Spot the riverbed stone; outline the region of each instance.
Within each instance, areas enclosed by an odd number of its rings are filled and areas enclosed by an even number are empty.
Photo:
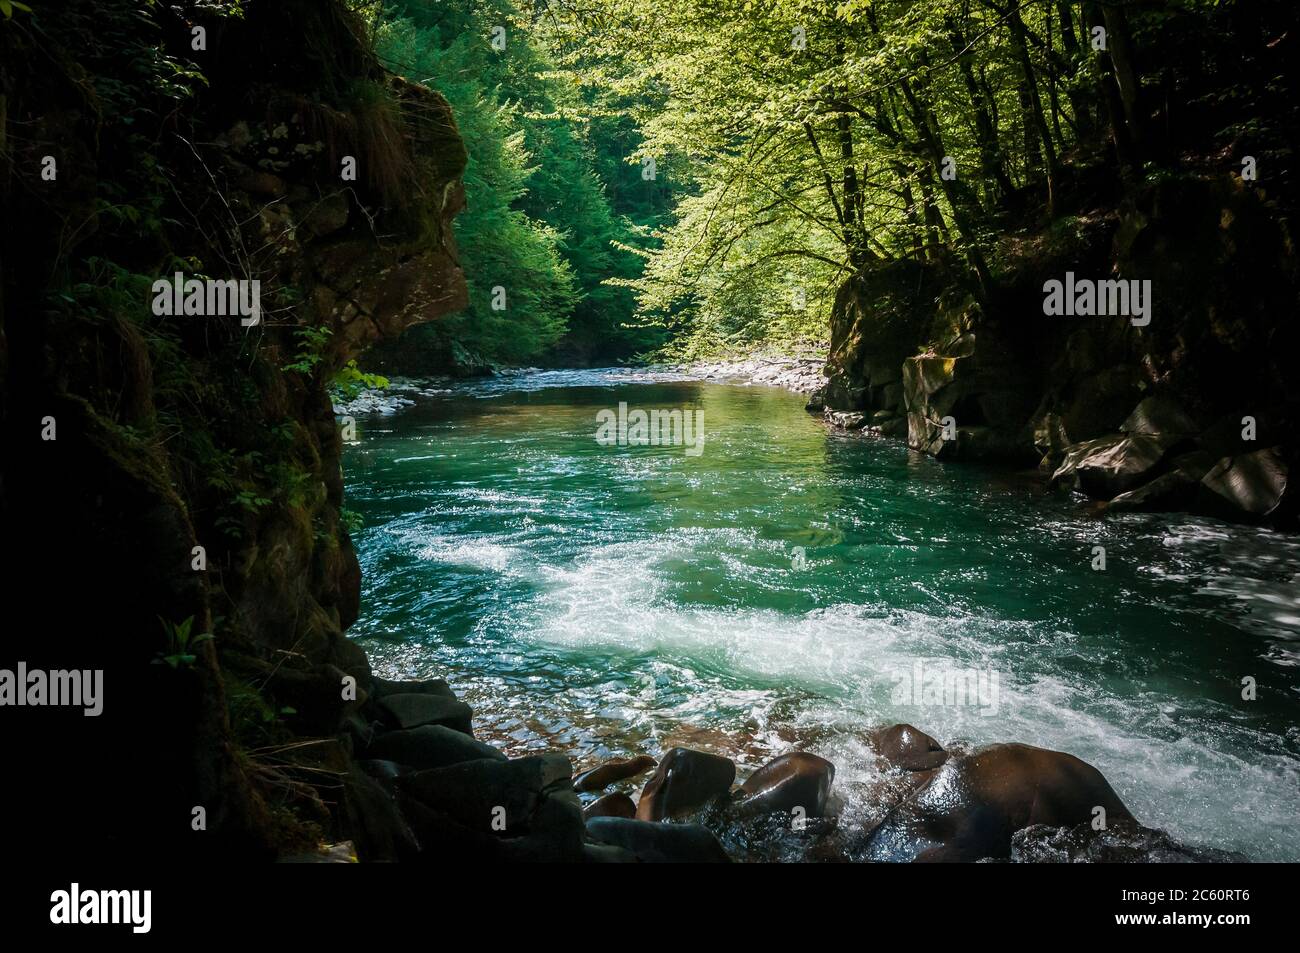
[[[484,760],[506,761],[506,757],[501,751],[462,732],[444,725],[422,725],[415,728],[386,732],[378,735],[365,752],[368,758],[394,762],[417,769],[440,768],[469,761]]]
[[[752,774],[740,787],[742,800],[738,803],[742,812],[752,814],[801,810],[807,818],[824,816],[836,768],[831,762],[814,754],[803,752],[791,752],[772,760]]]
[[[641,863],[729,863],[730,859],[715,836],[705,826],[690,824],[663,824],[617,817],[597,817],[586,821],[586,831],[589,839],[599,844],[618,848],[627,852]]]
[[[632,758],[611,760],[593,769],[583,772],[574,779],[574,790],[580,792],[600,790],[619,781],[634,777],[657,766],[657,762],[652,758],[644,754]]]
[[[637,818],[646,821],[656,821],[700,807],[717,797],[728,793],[735,779],[735,765],[729,758],[691,749],[676,747],[665,754],[654,775],[643,789],[637,811]]]
[[[1276,447],[1224,458],[1201,479],[1201,496],[1207,510],[1234,518],[1257,518],[1270,516],[1281,508],[1289,487],[1289,467]]]
[[[371,695],[376,698],[399,694],[430,694],[455,699],[456,695],[444,679],[404,680],[392,680],[373,675],[371,682]]]
[[[622,792],[612,792],[602,796],[586,806],[583,811],[584,820],[596,817],[621,817],[631,819],[635,817],[636,809],[636,804],[631,797]]]
[[[377,700],[377,706],[388,722],[397,728],[410,729],[426,725],[444,725],[467,734],[472,734],[471,720],[472,711],[469,706],[455,699],[432,694],[403,693],[384,696]]]

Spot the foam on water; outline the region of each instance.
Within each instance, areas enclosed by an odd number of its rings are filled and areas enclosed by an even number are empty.
[[[349,500],[368,520],[357,542],[365,573],[364,614],[355,628],[379,669],[390,675],[445,675],[475,708],[479,733],[515,752],[559,747],[581,763],[681,743],[726,752],[745,768],[797,746],[835,761],[847,819],[870,820],[872,805],[853,801],[876,770],[861,734],[876,725],[907,720],[949,745],[1017,741],[1070,752],[1098,766],[1139,819],[1189,844],[1239,851],[1255,859],[1300,860],[1300,746],[1295,679],[1284,650],[1298,634],[1300,545],[1290,537],[1200,520],[1132,515],[1103,522],[985,480],[978,472],[905,456],[897,447],[829,437],[795,399],[712,385],[688,395],[704,402],[711,449],[697,461],[673,451],[601,453],[589,436],[594,409],[627,396],[681,403],[672,374],[626,391],[631,374],[552,372],[493,382],[458,398],[437,397],[390,419],[362,445],[349,474]],[[927,671],[997,674],[996,704],[906,704],[897,691],[919,660]],[[1261,678],[1258,707],[1241,703],[1236,683],[1243,674]],[[1108,574],[1089,573],[1088,553],[1097,542],[1109,548]],[[806,548],[806,565],[792,569],[793,546]]]

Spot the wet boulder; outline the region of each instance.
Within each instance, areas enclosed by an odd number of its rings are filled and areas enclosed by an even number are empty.
[[[944,764],[949,757],[948,753],[938,741],[924,732],[908,724],[896,724],[870,731],[866,737],[867,744],[888,766],[910,772],[919,772],[932,770]]]
[[[835,426],[847,430],[859,430],[863,428],[866,422],[866,416],[863,412],[849,411],[826,410],[825,415],[826,419]]]
[[[819,817],[824,816],[835,772],[834,765],[826,759],[804,752],[793,752],[774,759],[752,774],[740,788],[741,798],[739,806],[743,813],[752,814],[801,810],[806,817]]]
[[[1214,465],[1214,460],[1206,453],[1198,450],[1176,457],[1170,462],[1168,471],[1147,483],[1117,496],[1109,502],[1107,509],[1116,512],[1167,512],[1195,510],[1198,493],[1199,482]]]
[[[367,758],[396,763],[418,769],[440,768],[475,760],[506,761],[506,756],[495,747],[479,741],[458,730],[441,725],[423,725],[412,729],[393,731],[378,734],[365,752]]]
[[[392,727],[400,729],[411,729],[428,725],[442,725],[468,735],[472,734],[471,720],[472,712],[470,706],[453,698],[433,694],[417,693],[400,693],[383,696],[377,700],[376,706],[387,723]]]
[[[1202,504],[1207,511],[1234,519],[1269,517],[1280,513],[1288,495],[1289,481],[1289,467],[1277,448],[1269,448],[1251,453],[1224,458],[1204,475],[1200,483]]]
[[[654,774],[643,790],[637,809],[637,818],[644,821],[656,821],[700,807],[717,797],[727,794],[734,782],[736,769],[734,763],[727,758],[691,749],[676,747],[666,753]]]
[[[613,783],[636,776],[655,767],[657,763],[654,758],[644,755],[620,760],[612,760],[579,775],[574,780],[574,790],[580,792],[601,790]]]
[[[1052,475],[1052,485],[1079,489],[1094,499],[1109,499],[1136,488],[1154,475],[1169,449],[1179,439],[1174,437],[1133,434],[1099,438],[1066,448],[1062,464]]]
[[[704,826],[689,824],[662,824],[616,817],[597,817],[587,821],[586,830],[588,839],[605,848],[615,848],[628,857],[607,850],[602,860],[629,859],[644,863],[729,863],[730,859],[715,836]]]
[[[630,819],[635,818],[636,804],[629,795],[620,792],[612,792],[597,799],[585,807],[583,811],[584,820],[589,820],[596,817],[620,817]]]

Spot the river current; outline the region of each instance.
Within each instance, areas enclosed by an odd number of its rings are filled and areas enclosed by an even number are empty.
[[[1031,477],[972,465],[939,463],[891,440],[833,432],[782,389],[701,382],[683,374],[607,369],[512,373],[473,383],[430,384],[411,407],[359,419],[358,441],[345,452],[346,503],[364,522],[355,539],[363,570],[362,616],[351,630],[383,675],[446,678],[475,711],[476,733],[515,755],[555,749],[585,768],[605,758],[686,745],[729,755],[744,773],[796,746],[830,758],[847,816],[875,770],[861,733],[873,725],[909,721],[946,744],[1015,741],[1071,752],[1099,768],[1139,820],[1185,844],[1236,852],[1257,860],[1300,861],[1300,538],[1186,515],[1101,515],[1082,501],[1049,494]],[[620,406],[700,412],[705,434],[699,447],[620,445],[597,439],[601,412]]]

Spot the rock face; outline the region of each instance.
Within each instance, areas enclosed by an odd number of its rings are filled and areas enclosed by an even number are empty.
[[[358,613],[361,571],[341,516],[343,443],[324,388],[332,373],[371,342],[455,310],[466,300],[450,223],[460,208],[466,155],[448,106],[438,94],[385,73],[365,43],[366,31],[339,0],[297,0],[249,4],[239,18],[182,4],[141,8],[129,0],[69,0],[44,25],[39,48],[0,28],[0,216],[25,225],[0,237],[0,426],[8,449],[0,463],[0,522],[6,539],[24,539],[22,558],[5,567],[6,585],[60,611],[59,644],[35,631],[14,633],[9,651],[48,667],[103,669],[109,700],[103,716],[56,755],[35,742],[18,744],[13,761],[44,790],[14,790],[13,796],[50,813],[28,828],[76,839],[65,818],[78,814],[109,843],[149,858],[178,851],[249,856],[293,851],[317,837],[311,826],[345,824],[381,803],[372,786],[354,778],[344,807],[296,782],[288,799],[261,781],[280,769],[237,752],[335,736],[365,702],[371,676],[365,654],[343,635]],[[261,282],[261,318],[248,328],[232,316],[155,315],[150,283],[177,270]],[[388,704],[393,723],[468,726],[468,709],[448,700]],[[194,94],[165,98],[185,79],[148,70],[191,65],[191,16],[208,31]],[[407,850],[401,825],[380,822],[357,841],[384,858]],[[132,783],[83,797],[90,779],[116,776],[122,738],[132,738]],[[150,664],[175,649],[181,631],[204,635],[180,667]],[[86,63],[71,84],[41,63]],[[195,804],[206,809],[206,836],[196,839],[188,823]],[[59,178],[39,188],[43,155],[57,157]],[[355,181],[340,178],[346,157],[357,160]],[[47,417],[58,433],[40,436]]]
[[[1114,214],[1077,217],[1069,240],[1011,241],[999,253],[1005,263],[992,287],[968,294],[962,290],[962,272],[943,260],[876,264],[841,288],[834,310],[826,386],[809,404],[836,427],[870,436],[904,435],[910,448],[938,457],[1037,465],[1055,485],[1128,510],[1191,509],[1231,519],[1262,520],[1287,525],[1296,517],[1283,486],[1298,453],[1293,427],[1300,416],[1300,374],[1290,357],[1300,346],[1300,328],[1273,316],[1292,311],[1300,292],[1300,267],[1275,209],[1234,177],[1186,177],[1136,186]],[[1088,318],[1048,317],[1043,310],[1043,283],[1068,272],[1152,281],[1152,320],[1139,328],[1123,315]],[[1219,469],[1211,478],[1202,468],[1204,455]]]

